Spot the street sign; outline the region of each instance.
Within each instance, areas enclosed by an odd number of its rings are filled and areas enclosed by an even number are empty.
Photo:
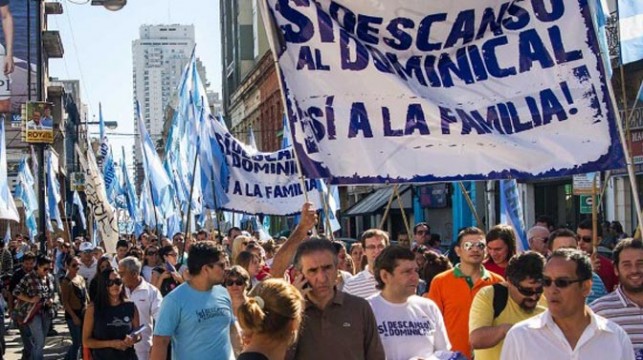
[[[592,205],[593,199],[592,195],[580,195],[580,214],[592,214]]]
[[[592,195],[592,190],[594,178],[597,173],[589,173],[585,174],[573,175],[573,195]],[[600,193],[601,186],[600,175],[596,179],[596,193]]]

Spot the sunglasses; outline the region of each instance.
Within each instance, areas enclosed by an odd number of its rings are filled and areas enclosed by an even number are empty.
[[[584,237],[580,237],[580,241],[581,240],[584,242],[589,243],[593,241],[593,238],[590,236],[582,236]]]
[[[225,282],[225,286],[228,287],[232,286],[233,285],[240,286],[244,286],[245,285],[245,281],[241,279],[236,279],[238,280],[228,280]]]
[[[479,250],[484,250],[486,247],[486,243],[482,242],[473,242],[467,241],[462,244],[462,246],[465,250],[469,251],[473,248],[475,247]]]
[[[586,279],[577,279],[573,280],[561,278],[553,279],[545,277],[544,279],[543,277],[543,283],[544,287],[549,287],[553,284],[558,288],[562,289],[567,287],[574,283],[578,283],[588,280]]]
[[[517,284],[513,284],[520,294],[524,296],[529,297],[536,295],[541,295],[545,289],[541,286],[536,288],[535,289],[531,288],[526,288],[521,286]]]
[[[120,286],[124,283],[123,282],[121,278],[117,278],[115,279],[109,279],[107,282],[107,286],[110,287],[116,285],[116,286]]]

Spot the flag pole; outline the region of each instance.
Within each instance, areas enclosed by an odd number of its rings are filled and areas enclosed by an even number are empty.
[[[407,218],[401,197],[399,193],[399,189],[395,187],[394,192],[397,198],[398,204],[400,208],[403,220],[407,234],[411,234],[411,230],[410,225]]]
[[[185,229],[185,236],[189,235],[190,224],[191,210],[191,206],[195,180],[196,178],[195,174],[198,157],[198,151],[195,150],[195,154],[194,158],[192,176],[192,180],[191,182],[189,198],[187,202],[188,207],[187,214]],[[201,141],[197,140],[197,144]]]
[[[397,183],[393,185],[393,191],[392,191],[388,201],[382,218],[380,221],[378,229],[383,229],[383,227],[385,223],[393,201],[396,192],[396,188],[399,186]]]
[[[628,143],[624,131],[621,117],[618,109],[613,109],[615,114],[617,127],[626,162],[626,166],[632,194],[634,201],[637,214],[638,224],[635,231],[641,234],[641,229],[643,229],[643,215],[641,212],[641,205],[638,197],[638,193],[634,169],[634,165],[628,147]],[[611,101],[615,107],[617,103],[615,95],[610,82],[606,80],[608,93]],[[625,91],[623,78],[622,77],[623,100],[623,104],[624,115],[627,108],[627,101],[625,97]],[[605,51],[602,47],[598,46],[601,57],[601,61],[605,61]],[[595,16],[592,16],[592,22],[596,36],[598,36],[597,25],[595,22]],[[641,87],[638,95],[631,110],[632,115],[641,91]],[[622,56],[622,47],[619,55],[621,62],[621,71],[623,71]],[[619,23],[618,34],[619,38],[618,40],[620,45],[620,21]],[[631,118],[626,118],[629,125]],[[617,3],[617,17],[618,15],[618,1]],[[607,64],[604,64],[604,69],[607,68]]]
[[[464,197],[477,222],[477,226],[479,227],[483,224],[476,210],[471,198],[462,181],[458,181],[459,186]]]

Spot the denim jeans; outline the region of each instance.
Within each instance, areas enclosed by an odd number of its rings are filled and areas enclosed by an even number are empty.
[[[32,360],[43,360],[44,356],[43,352],[45,343],[45,339],[49,329],[52,320],[50,316],[47,312],[42,312],[35,316],[29,325],[30,330],[33,343],[32,354]]]
[[[72,318],[65,318],[69,329],[72,342],[71,346],[69,347],[65,360],[78,360],[78,352],[82,347],[82,321],[80,325],[74,325]]]
[[[23,345],[22,354],[22,360],[31,360],[31,351],[33,347],[31,333],[28,325],[21,325],[17,324],[16,318],[14,316],[14,321],[16,321],[20,336]]]

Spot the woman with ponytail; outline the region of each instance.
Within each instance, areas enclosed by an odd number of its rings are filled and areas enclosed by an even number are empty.
[[[304,309],[304,301],[300,292],[292,285],[282,279],[268,279],[258,284],[250,293],[247,299],[240,307],[238,311],[238,320],[244,332],[244,337],[249,339],[243,353],[239,355],[238,360],[271,360],[284,359],[287,350],[296,340]]]

